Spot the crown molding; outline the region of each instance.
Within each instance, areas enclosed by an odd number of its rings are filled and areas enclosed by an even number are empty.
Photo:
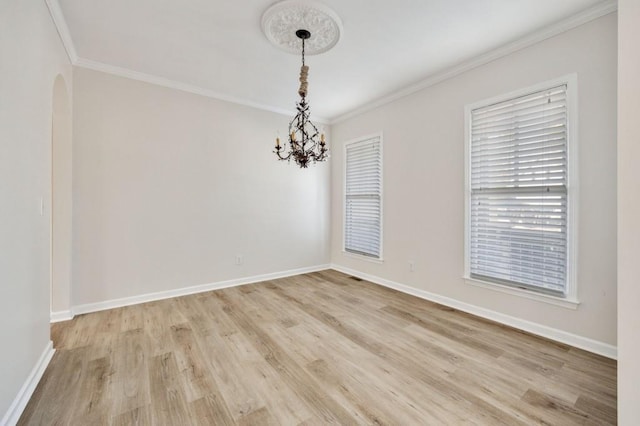
[[[549,26],[543,28],[525,37],[497,48],[486,53],[454,66],[443,71],[432,75],[417,83],[406,87],[388,96],[384,96],[346,113],[330,119],[331,125],[344,121],[417,92],[468,71],[555,36],[618,10],[617,0],[606,0],[591,8]]]
[[[57,0],[44,0],[47,6],[51,17],[59,35],[68,57],[71,63],[75,64],[79,59],[64,16]]]
[[[89,69],[152,84],[219,100],[288,116],[296,115],[295,111],[255,102],[242,98],[224,94],[197,86],[169,79],[155,75],[140,72],[95,61],[82,58],[79,58],[74,65],[78,67]],[[320,117],[315,117],[314,121],[328,125],[328,119]]]
[[[258,103],[245,99],[215,92],[211,90],[158,76],[111,65],[79,57],[77,53],[65,19],[59,4],[58,0],[45,0],[48,10],[72,65],[123,77],[156,85],[186,92],[245,106],[289,116],[295,115],[296,111]],[[324,124],[328,124],[329,120],[325,118],[316,116],[313,121]]]
[[[314,121],[319,123],[333,125],[404,97],[475,68],[530,46],[611,13],[617,11],[618,5],[617,0],[606,0],[593,7],[542,29],[530,35],[459,64],[439,73],[434,74],[417,83],[395,92],[391,95],[382,97],[350,111],[332,118],[314,116]],[[295,115],[295,111],[274,106],[259,103],[238,97],[220,93],[194,85],[103,63],[79,57],[77,53],[61,9],[58,0],[45,0],[53,21],[56,27],[71,63],[75,66],[86,68],[169,88],[241,105],[289,116]]]

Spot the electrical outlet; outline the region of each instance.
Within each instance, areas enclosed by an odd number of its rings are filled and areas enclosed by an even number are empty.
[[[239,254],[237,256],[236,254],[235,263],[237,265],[241,265],[245,262],[244,261],[243,255]]]

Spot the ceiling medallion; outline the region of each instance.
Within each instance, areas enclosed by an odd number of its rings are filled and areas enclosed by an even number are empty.
[[[300,40],[296,35],[296,31],[302,28],[308,31],[311,35],[309,39],[305,40],[306,55],[313,55],[323,53],[331,49],[339,41],[342,31],[342,22],[336,13],[325,5],[313,1],[301,0],[286,0],[275,4],[265,11],[262,17],[262,30],[269,41],[277,47],[290,53],[299,54],[301,44]]]

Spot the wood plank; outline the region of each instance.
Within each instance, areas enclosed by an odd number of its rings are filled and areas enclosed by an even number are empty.
[[[150,360],[149,367],[149,374],[152,405],[154,408],[151,413],[152,423],[159,425],[180,425],[189,424],[189,416],[183,390],[179,385],[178,374],[178,368],[173,353],[169,352],[162,355],[155,356]]]
[[[130,412],[134,415],[139,416],[143,415],[134,411],[138,408],[145,407],[151,403],[149,384],[148,349],[149,345],[143,329],[131,329],[120,333],[112,357],[112,364],[113,372],[111,385],[112,405],[116,410],[112,415]]]
[[[149,414],[149,410],[148,405],[144,407],[140,407],[113,417],[111,422],[112,426],[143,426],[151,424],[151,419]]]

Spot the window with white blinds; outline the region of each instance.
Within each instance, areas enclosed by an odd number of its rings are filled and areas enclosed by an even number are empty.
[[[467,265],[470,278],[527,288],[559,296],[566,296],[568,271],[568,125],[569,114],[567,96],[567,84],[560,84],[542,90],[468,109],[469,140],[468,153],[468,190]]]
[[[378,259],[381,259],[381,226],[382,204],[382,169],[381,140],[380,136],[376,136],[352,143],[345,144],[345,213],[344,246],[345,251]]]

